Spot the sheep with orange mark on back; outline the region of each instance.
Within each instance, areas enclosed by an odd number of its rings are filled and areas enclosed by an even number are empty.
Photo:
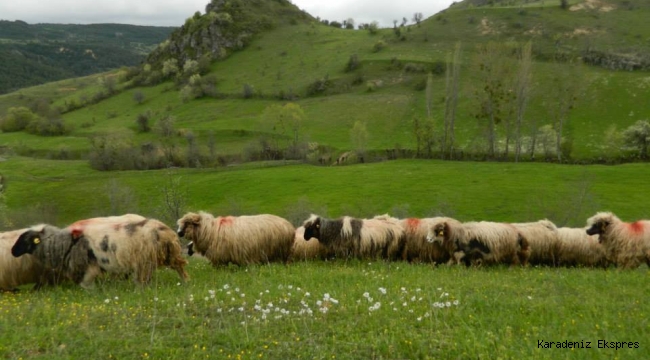
[[[296,228],[294,242],[291,252],[290,261],[304,260],[326,260],[334,256],[333,255],[326,246],[319,242],[317,238],[304,239],[305,228],[302,226]]]
[[[609,263],[606,258],[605,248],[598,240],[598,235],[588,235],[585,228],[557,228],[559,248],[557,261],[559,266],[594,267],[607,267]]]
[[[371,219],[358,219],[347,216],[337,219],[329,219],[313,214],[303,223],[305,230],[304,239],[316,238],[324,245],[338,258],[378,259],[397,260],[401,258],[404,246],[403,239],[403,231],[398,219],[385,215],[377,216]]]
[[[430,225],[427,241],[440,243],[448,252],[450,259],[449,264],[459,264],[463,263],[467,266],[474,265],[491,265],[503,263],[513,265],[519,264],[526,265],[531,252],[528,242],[518,230],[512,224],[489,222],[470,222],[462,223],[457,220],[449,218],[442,218]]]
[[[558,253],[560,250],[557,227],[550,221],[545,219],[536,222],[522,223],[512,223],[528,242],[530,246],[530,256],[527,262],[533,265],[541,265],[554,266],[558,265]]]
[[[11,250],[21,234],[30,229],[26,228],[24,229],[9,231],[0,233],[0,290],[5,291],[12,291],[21,285],[35,283],[35,288],[38,288],[45,283],[51,281],[45,281],[46,275],[45,269],[35,257],[31,255],[17,258],[12,255]],[[43,227],[45,225],[39,225],[32,227],[35,229]]]
[[[638,267],[644,262],[650,266],[650,220],[641,220],[631,223],[623,222],[611,212],[600,212],[587,220],[587,226],[586,233],[589,235],[599,235],[599,241],[604,247],[607,260],[624,269],[633,269]]]
[[[400,224],[403,229],[404,243],[403,260],[410,262],[422,262],[440,264],[449,262],[449,253],[443,248],[441,243],[432,243],[427,240],[430,225],[443,218],[437,217],[435,218],[409,218],[400,220]]]
[[[295,235],[295,229],[289,221],[280,217],[269,214],[246,216],[237,216],[215,217],[208,213],[202,211],[198,213],[189,212],[178,220],[178,235],[192,242],[192,249],[206,257],[214,266],[233,264],[237,265],[258,264],[274,262],[287,262],[291,253]]]

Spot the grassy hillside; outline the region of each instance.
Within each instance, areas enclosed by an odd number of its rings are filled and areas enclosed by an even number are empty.
[[[22,21],[12,21],[0,20],[0,94],[10,92],[22,88],[64,79],[88,75],[122,67],[138,65],[152,49],[169,36],[174,27],[139,26],[116,24],[98,24],[84,25],[62,24],[28,24]]]

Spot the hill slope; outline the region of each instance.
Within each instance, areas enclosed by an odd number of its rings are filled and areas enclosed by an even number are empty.
[[[0,94],[9,92],[21,88],[63,79],[88,75],[122,67],[138,65],[150,51],[170,34],[174,27],[139,26],[115,24],[70,25],[58,24],[28,24],[22,21],[7,21],[1,20],[0,27]]]

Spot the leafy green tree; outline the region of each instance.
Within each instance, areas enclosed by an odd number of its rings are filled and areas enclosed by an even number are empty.
[[[623,139],[626,145],[636,148],[639,152],[640,158],[646,160],[648,157],[648,147],[650,143],[650,123],[646,120],[638,120],[638,121],[623,131]]]
[[[21,131],[27,128],[28,125],[33,121],[40,119],[40,117],[32,112],[31,110],[25,107],[11,107],[7,112],[4,118],[0,119],[0,129],[4,132],[12,132]]]

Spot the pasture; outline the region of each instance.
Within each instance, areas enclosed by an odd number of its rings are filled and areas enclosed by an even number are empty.
[[[92,291],[70,284],[33,293],[27,285],[18,293],[2,293],[0,300],[0,353],[5,358],[177,358],[190,359],[315,358],[320,359],[393,358],[642,358],[649,354],[646,334],[650,330],[646,265],[634,271],[570,268],[500,267],[479,269],[377,261],[306,262],[214,269],[205,259],[194,256],[187,268],[191,281],[182,285],[175,271],[158,270],[151,285],[142,289],[129,281],[112,278],[99,281]],[[216,169],[161,171],[135,171],[104,173],[91,170],[84,161],[50,161],[14,157],[0,163],[0,170],[8,179],[6,197],[9,219],[35,222],[41,208],[54,209],[54,219],[60,226],[81,218],[109,214],[111,207],[161,218],[159,187],[170,177],[185,193],[187,210],[207,210],[216,214],[273,213],[302,220],[312,211],[334,217],[342,215],[369,216],[387,212],[400,216],[426,216],[444,213],[463,220],[530,221],[547,217],[560,225],[585,226],[585,220],[599,210],[611,210],[627,221],[648,216],[646,201],[648,168],[644,163],[615,166],[573,166],[549,164],[478,163],[408,160],[340,167],[300,165],[274,166],[265,162]],[[591,349],[539,349],[539,341],[560,341],[591,342]],[[598,349],[598,340],[638,342],[638,349]],[[114,198],[112,186],[132,197]]]
[[[112,279],[97,283],[95,289],[90,291],[71,285],[34,292],[4,293],[0,299],[1,326],[0,351],[6,359],[130,358],[229,359],[289,358],[321,359],[472,358],[487,359],[532,358],[545,359],[564,358],[587,359],[643,358],[650,354],[647,334],[650,329],[647,286],[638,286],[648,281],[648,268],[623,272],[610,269],[496,268],[481,269],[381,262],[337,261],[213,269],[205,259],[192,257],[188,270],[193,279],[185,284],[180,284],[176,273],[168,270],[158,271],[151,286],[139,289],[132,282]],[[591,348],[565,349],[538,348],[539,341],[566,341],[590,343]],[[638,343],[631,349],[598,349],[598,340]]]

